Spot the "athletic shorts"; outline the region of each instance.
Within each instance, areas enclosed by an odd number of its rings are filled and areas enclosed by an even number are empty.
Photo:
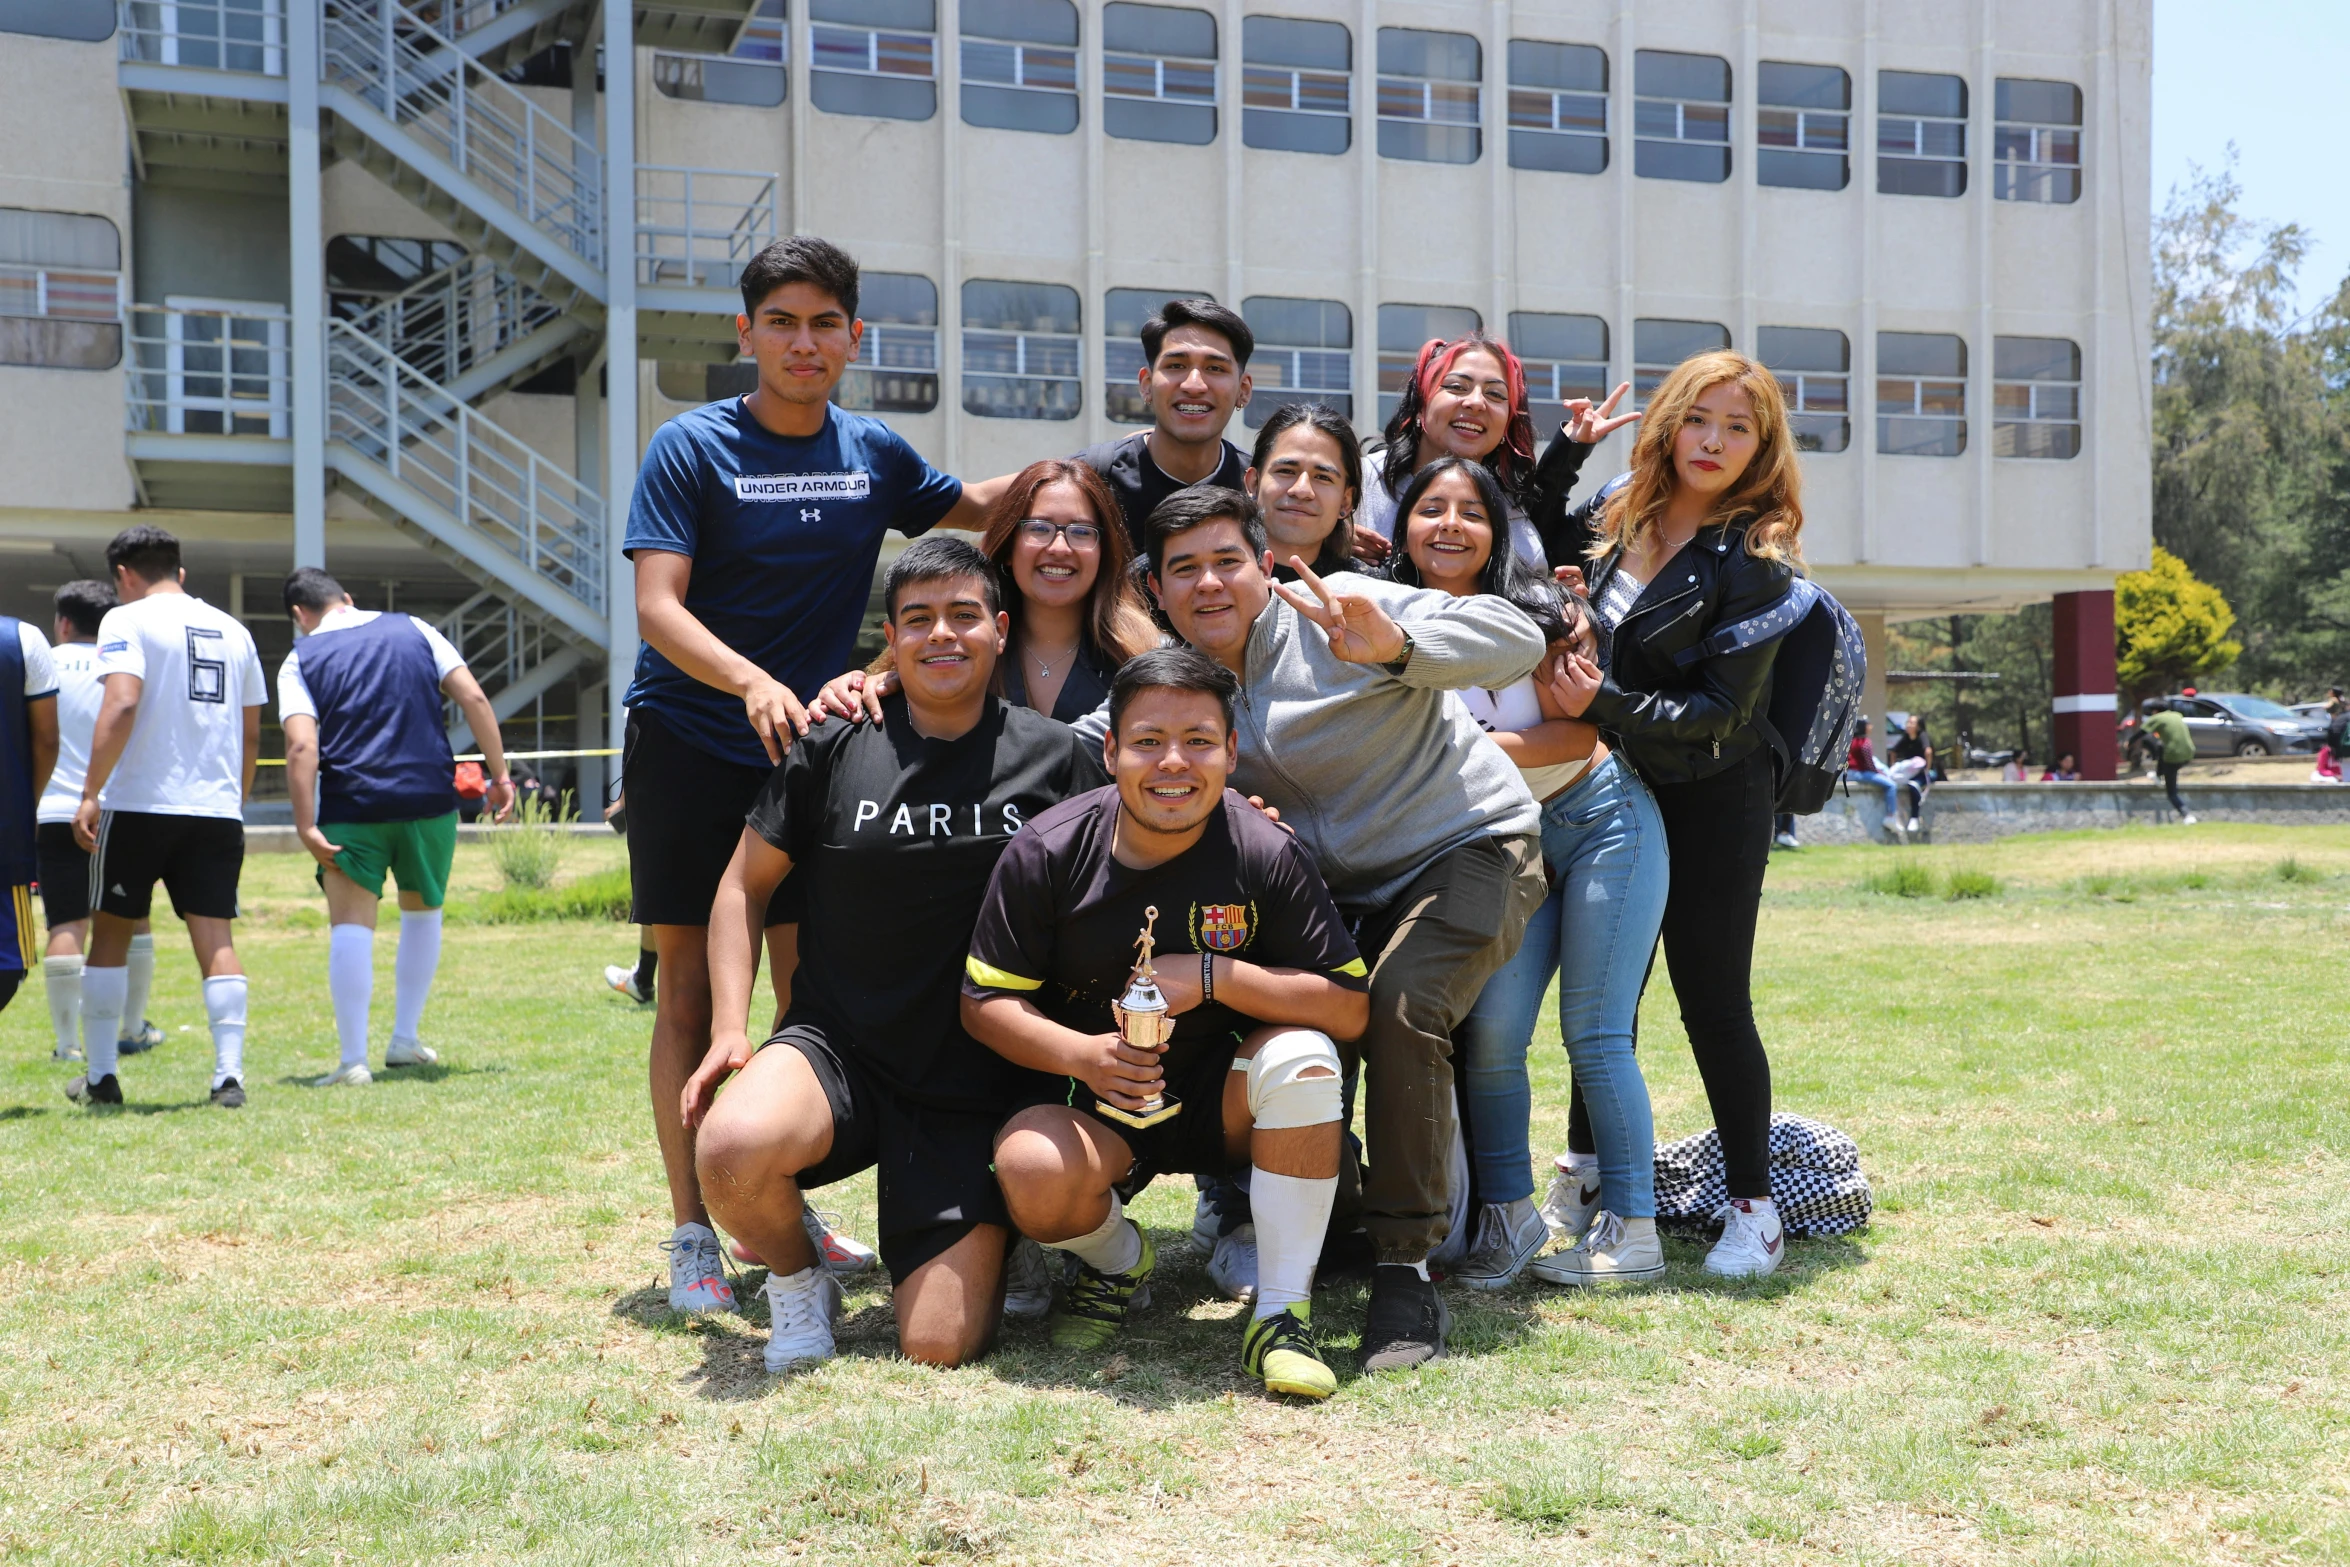
[[[1115,1185],[1123,1201],[1133,1199],[1158,1175],[1223,1175],[1235,1168],[1227,1153],[1222,1114],[1223,1096],[1233,1057],[1244,1041],[1235,1033],[1227,1050],[1202,1052],[1191,1057],[1190,1064],[1168,1078],[1167,1087],[1183,1104],[1177,1116],[1140,1130],[1098,1114],[1093,1093],[1079,1082],[1071,1081],[1071,1105],[1096,1116],[1126,1142],[1135,1159],[1129,1173]]]
[[[427,910],[444,905],[457,839],[458,814],[453,811],[439,817],[392,822],[360,822],[320,823],[320,829],[329,841],[342,847],[334,866],[362,889],[380,899],[388,873],[401,891],[420,893]],[[322,867],[317,874],[323,886]]]
[[[707,926],[718,886],[741,838],[746,816],[772,769],[730,762],[683,741],[651,713],[632,709],[627,722],[622,763],[628,818],[627,841],[632,887],[631,921],[640,924]],[[770,899],[765,924],[799,924],[805,900],[789,875]]]
[[[89,854],[79,846],[70,823],[40,823],[35,834],[39,883],[46,925],[51,929],[86,918],[90,911]]]
[[[40,952],[32,922],[32,888],[30,884],[0,886],[0,974],[23,974],[29,970]]]
[[[91,900],[97,911],[133,921],[150,917],[154,884],[161,880],[179,917],[238,918],[238,891],[244,854],[244,824],[232,818],[103,810],[89,873]]]
[[[836,1046],[819,1025],[804,1022],[787,1025],[767,1043],[795,1048],[807,1059],[825,1093],[832,1116],[834,1141],[824,1160],[798,1177],[802,1189],[817,1189],[871,1168],[877,1169],[878,1249],[895,1283],[960,1242],[980,1223],[1012,1227],[993,1169],[993,1140],[1006,1115],[998,1108],[982,1112],[949,1111],[916,1104],[881,1084],[853,1050]]]

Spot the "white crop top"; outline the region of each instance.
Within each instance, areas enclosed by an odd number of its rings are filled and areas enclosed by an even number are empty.
[[[1525,731],[1544,721],[1534,677],[1530,674],[1497,692],[1471,686],[1456,693],[1471,717],[1488,733]],[[1547,800],[1574,782],[1589,767],[1588,757],[1567,762],[1522,770],[1522,777],[1537,801]]]

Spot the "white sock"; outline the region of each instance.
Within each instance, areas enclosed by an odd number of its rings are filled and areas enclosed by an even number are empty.
[[[83,1000],[84,957],[78,955],[48,956],[44,961],[44,976],[57,1053],[64,1054],[80,1047],[79,1031]]]
[[[90,1083],[116,1074],[118,1065],[119,1031],[128,979],[125,968],[85,966],[82,975],[82,1041]]]
[[[1328,1226],[1338,1178],[1299,1178],[1254,1168],[1250,1191],[1257,1239],[1258,1293],[1253,1315],[1262,1319],[1287,1307],[1309,1302],[1315,1268]]]
[[[1418,1278],[1424,1282],[1431,1282],[1428,1261],[1424,1258],[1408,1265],[1412,1268]]]
[[[243,1056],[247,1018],[248,982],[243,974],[207,978],[203,985],[204,998],[215,1049],[215,1069],[211,1086],[217,1089],[231,1079],[241,1082],[243,1077]]]
[[[1057,1249],[1068,1251],[1100,1273],[1124,1275],[1140,1263],[1142,1242],[1139,1230],[1124,1217],[1123,1206],[1117,1194],[1113,1191],[1109,1196],[1109,1211],[1101,1225],[1086,1235],[1050,1244]]]
[[[132,1030],[142,1029],[146,1019],[146,1009],[151,993],[155,962],[155,947],[152,932],[132,934],[125,966],[129,981],[117,1028]]]
[[[395,1008],[392,1038],[417,1043],[421,1016],[429,996],[441,950],[443,922],[441,910],[403,911],[395,967]]]
[[[1591,1171],[1597,1168],[1599,1161],[1596,1153],[1579,1153],[1569,1149],[1558,1157],[1558,1167],[1573,1174]]]
[[[372,995],[374,931],[360,924],[344,924],[331,927],[328,961],[328,983],[337,1025],[341,1067],[366,1064],[368,1057],[369,1019]]]

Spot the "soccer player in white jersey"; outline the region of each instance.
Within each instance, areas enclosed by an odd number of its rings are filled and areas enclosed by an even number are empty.
[[[126,960],[134,924],[149,914],[155,882],[162,880],[189,934],[200,973],[215,1054],[211,1102],[222,1109],[242,1107],[248,985],[231,941],[244,848],[242,811],[259,755],[259,714],[267,689],[252,637],[237,619],[185,592],[178,539],[161,528],[143,524],[120,532],[107,546],[107,563],[120,604],[101,621],[97,654],[105,688],[74,826],[77,839],[91,855],[92,933],[83,979],[84,1074],[68,1086],[68,1096],[85,1104],[121,1104],[116,1042],[127,988]]]

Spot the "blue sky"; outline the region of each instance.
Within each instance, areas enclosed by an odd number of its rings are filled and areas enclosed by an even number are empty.
[[[2350,0],[2155,0],[2152,181],[2155,212],[2160,212],[2172,188],[2185,181],[2191,164],[2219,167],[2231,140],[2238,148],[2243,213],[2271,223],[2296,222],[2311,232],[2312,245],[2299,277],[2302,307],[2308,310],[2330,295],[2350,268],[2350,167],[2344,163],[2343,144],[2350,129]]]

